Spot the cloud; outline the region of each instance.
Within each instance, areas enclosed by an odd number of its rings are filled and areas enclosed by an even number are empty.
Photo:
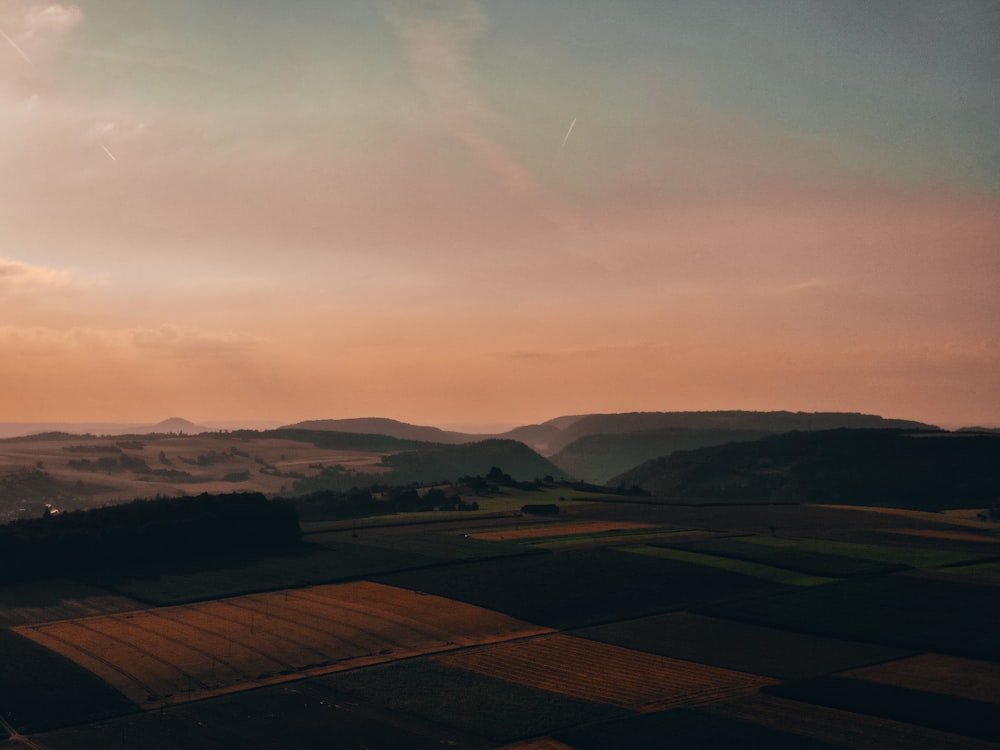
[[[34,266],[0,257],[0,293],[5,292],[26,290],[33,291],[44,288],[57,289],[63,289],[77,285],[79,281],[74,271],[66,269],[54,269],[38,266]]]
[[[243,334],[223,333],[170,325],[156,327],[98,328],[77,326],[65,329],[42,326],[0,326],[0,343],[6,351],[15,351],[22,355],[40,355],[53,354],[74,359],[144,359],[151,357],[182,360],[197,358],[200,362],[215,357],[239,356],[256,351],[270,343],[263,339]]]
[[[404,44],[412,72],[431,109],[446,129],[460,141],[480,164],[498,178],[512,197],[534,201],[545,201],[544,193],[532,173],[514,155],[511,151],[489,132],[489,125],[497,120],[497,114],[486,104],[470,81],[467,70],[472,46],[488,30],[488,20],[482,4],[476,0],[439,0],[382,6],[382,13]]]
[[[22,33],[27,39],[40,34],[65,31],[80,23],[85,15],[78,5],[53,3],[41,4],[30,4],[24,13],[23,18]]]
[[[11,52],[28,64],[33,65],[50,50],[51,40],[60,36],[81,22],[84,16],[79,6],[75,4],[24,2],[20,0],[0,0],[0,37]],[[8,67],[2,66],[0,72]]]

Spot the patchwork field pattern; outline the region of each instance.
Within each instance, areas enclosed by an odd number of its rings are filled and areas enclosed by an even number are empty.
[[[78,619],[18,628],[19,633],[91,670],[136,703],[149,708],[410,656],[543,633],[548,630],[471,605],[373,583],[360,582],[232,598],[182,606]]]
[[[658,656],[562,634],[546,636],[463,651],[435,657],[440,663],[507,681],[587,700],[645,712],[652,712],[672,708],[705,705],[753,693],[759,688],[776,682],[765,677]]]

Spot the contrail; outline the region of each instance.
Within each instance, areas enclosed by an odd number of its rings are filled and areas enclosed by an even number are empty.
[[[113,161],[117,161],[117,160],[116,156],[112,153],[108,147],[102,144],[102,148],[109,158]]]
[[[25,53],[1,28],[0,30],[0,34],[21,58],[29,64],[33,64],[29,57]]]
[[[574,117],[564,137],[558,150],[557,155],[561,155],[562,152],[565,147],[568,140],[577,122],[577,118]]]

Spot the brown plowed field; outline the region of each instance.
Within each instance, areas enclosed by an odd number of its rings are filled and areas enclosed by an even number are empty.
[[[440,663],[507,681],[592,701],[648,712],[680,707],[705,705],[754,693],[759,687],[777,682],[760,676],[659,656],[565,635],[557,634],[443,655],[436,658]]]
[[[78,619],[17,628],[20,633],[87,668],[142,706],[154,707],[402,657],[541,634],[549,630],[471,605],[375,583],[360,582],[240,597],[197,604]]]
[[[1000,704],[1000,668],[996,663],[932,654],[924,654],[877,665],[855,669],[841,673],[838,676],[898,686],[918,690],[945,694],[974,700]]]
[[[839,746],[856,750],[880,750],[884,748],[904,748],[911,750],[996,750],[997,745],[990,742],[895,721],[763,695],[757,695],[722,705],[714,706],[705,710],[718,715],[813,738]]]
[[[577,522],[552,524],[536,524],[526,528],[500,529],[487,531],[473,532],[469,536],[476,539],[494,541],[509,541],[562,536],[594,534],[605,532],[649,528],[657,528],[651,524],[623,521],[581,521]]]

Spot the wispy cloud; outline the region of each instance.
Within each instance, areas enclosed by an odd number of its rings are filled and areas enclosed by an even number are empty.
[[[26,62],[34,64],[36,52],[44,53],[48,38],[62,33],[79,24],[85,16],[79,5],[17,0],[0,0],[0,36],[15,53]]]
[[[5,292],[27,290],[36,290],[42,288],[66,288],[79,284],[80,280],[74,271],[63,269],[54,269],[38,266],[32,266],[21,262],[0,258],[0,293]]]
[[[543,192],[534,176],[505,145],[489,132],[489,125],[497,120],[497,115],[482,98],[470,80],[468,69],[472,50],[477,40],[488,31],[488,19],[484,7],[478,0],[440,0],[436,2],[409,2],[382,5],[382,14],[403,42],[414,78],[424,94],[431,109],[446,129],[462,143],[479,163],[499,179],[510,194],[521,199],[542,200]]]

